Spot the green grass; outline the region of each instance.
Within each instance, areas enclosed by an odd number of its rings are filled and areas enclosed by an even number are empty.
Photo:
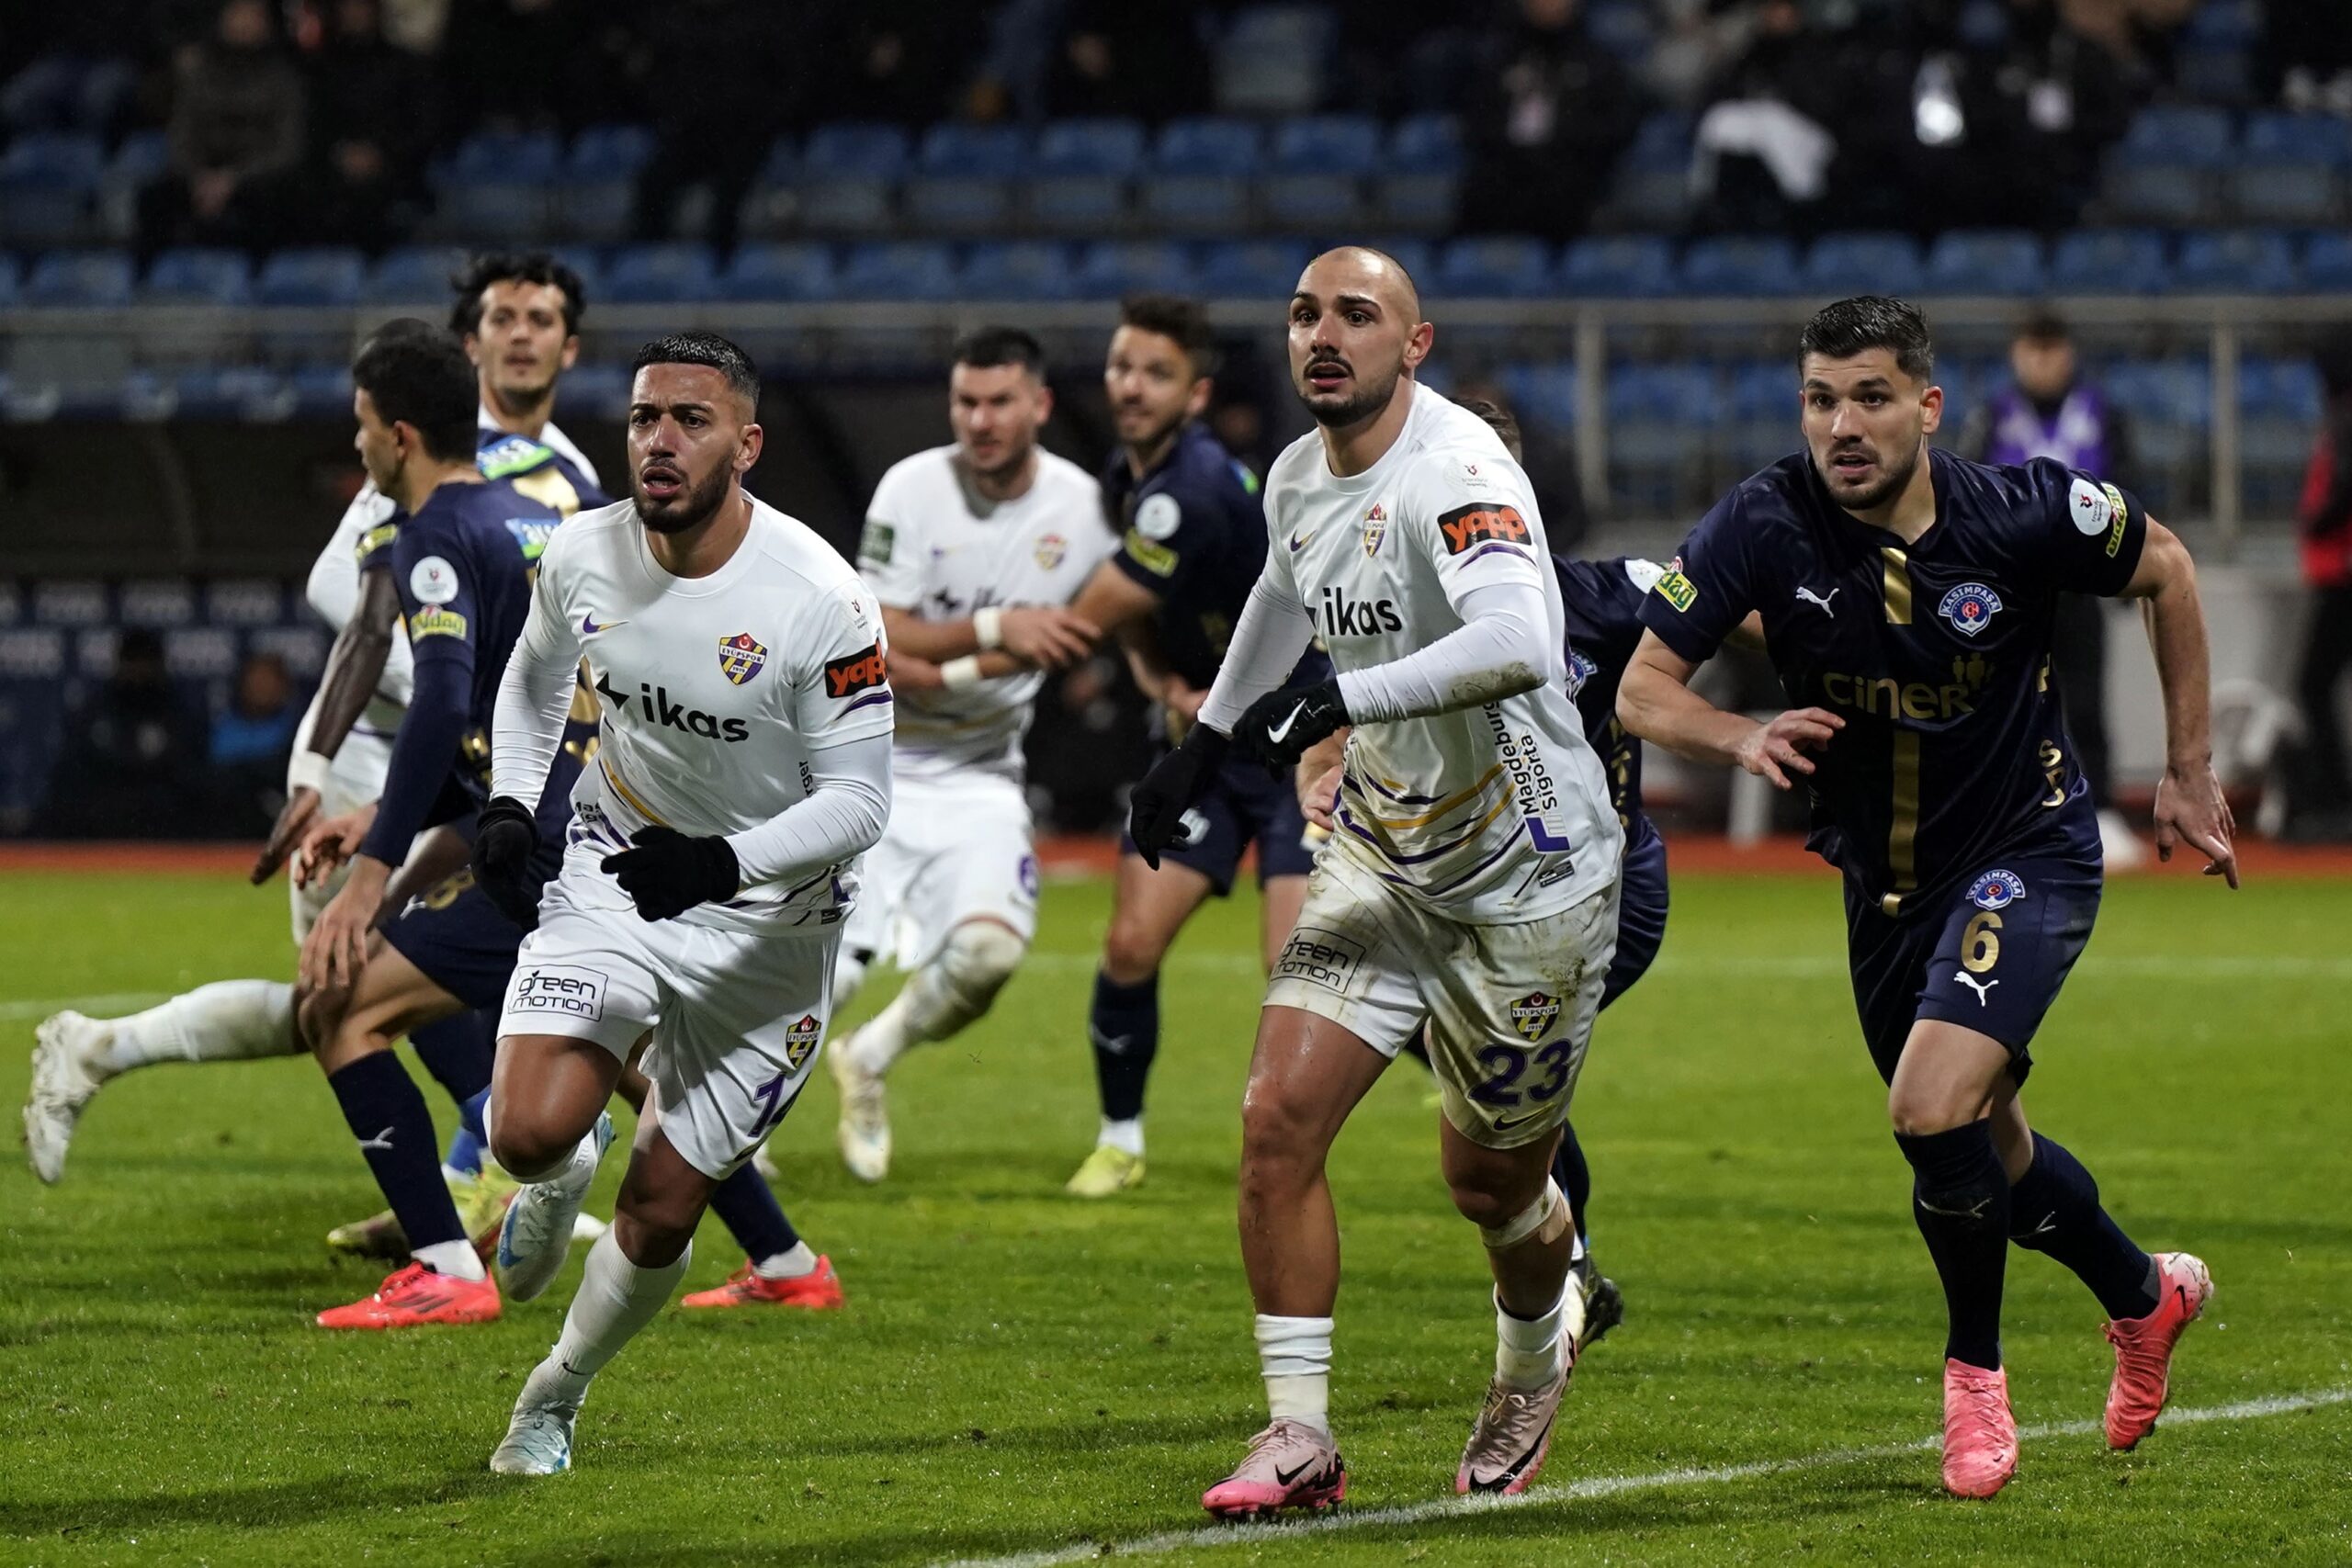
[[[823,1074],[781,1132],[788,1209],[843,1273],[852,1305],[836,1315],[665,1314],[599,1381],[582,1420],[574,1474],[517,1484],[484,1472],[521,1376],[552,1339],[577,1270],[495,1325],[379,1337],[322,1334],[310,1314],[373,1288],[377,1271],[329,1259],[321,1235],[378,1202],[333,1103],[308,1062],[154,1069],[112,1086],[93,1107],[60,1188],[0,1171],[0,1562],[913,1563],[1203,1530],[1159,1562],[1355,1563],[2276,1561],[2351,1560],[2352,1405],[2165,1428],[2128,1458],[2083,1435],[2029,1440],[2018,1482],[1990,1506],[1942,1499],[1929,1450],[1770,1475],[1561,1497],[1564,1483],[1904,1444],[1935,1429],[1940,1305],[1845,987],[1832,882],[1682,877],[1662,964],[1601,1026],[1576,1106],[1595,1170],[1597,1255],[1626,1288],[1631,1318],[1580,1370],[1540,1496],[1526,1507],[1290,1538],[1207,1530],[1195,1504],[1262,1417],[1231,1215],[1238,1096],[1257,1002],[1250,899],[1209,910],[1170,965],[1148,1185],[1127,1203],[1081,1206],[1057,1190],[1091,1142],[1095,1112],[1082,1015],[1108,891],[1091,883],[1049,888],[1036,960],[967,1037],[910,1057],[893,1080],[900,1163],[887,1186],[862,1190],[838,1169]],[[2174,875],[2115,886],[2098,938],[2041,1040],[2030,1108],[2098,1172],[2118,1217],[2146,1245],[2193,1247],[2212,1264],[2221,1294],[2183,1348],[2175,1401],[2184,1408],[2352,1386],[2352,1229],[2346,1221],[2351,887],[2312,882],[2222,890]],[[1359,1513],[1445,1495],[1491,1357],[1491,1320],[1476,1236],[1452,1214],[1435,1171],[1435,1117],[1410,1066],[1391,1073],[1344,1134],[1332,1166],[1347,1244],[1333,1398]],[[223,879],[11,876],[0,892],[0,1098],[19,1100],[35,1016],[58,998],[166,991],[208,978],[288,970],[281,902]],[[2012,1253],[2007,1344],[2021,1422],[2095,1420],[2110,1365],[2091,1298],[2046,1258]],[[710,1285],[740,1260],[707,1225],[688,1284]]]

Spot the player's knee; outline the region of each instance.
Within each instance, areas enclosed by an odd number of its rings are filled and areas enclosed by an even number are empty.
[[[1102,960],[1103,972],[1113,983],[1125,987],[1136,986],[1156,975],[1166,950],[1159,933],[1136,919],[1114,919],[1107,933]]]
[[[1246,1180],[1249,1172],[1310,1174],[1321,1168],[1329,1146],[1322,1110],[1298,1087],[1279,1082],[1253,1082],[1246,1091],[1242,1111],[1243,1156]]]
[[[1964,1102],[1962,1097],[1934,1089],[1899,1085],[1889,1090],[1888,1111],[1893,1131],[1899,1135],[1920,1136],[1950,1130],[1978,1119],[1980,1108],[1975,1102]]]
[[[541,1179],[564,1167],[580,1143],[579,1131],[557,1126],[550,1119],[536,1115],[524,1108],[494,1105],[486,1120],[492,1157],[505,1170],[523,1181]]]
[[[640,1268],[663,1268],[674,1262],[690,1247],[702,1210],[701,1202],[681,1200],[673,1195],[638,1192],[626,1195],[615,1207],[615,1241],[630,1262]]]
[[[345,990],[313,990],[300,987],[296,998],[296,1021],[299,1040],[304,1049],[315,1055],[323,1055],[336,1035],[349,1002],[349,992]]]
[[[1017,968],[1026,950],[1026,942],[1009,928],[990,920],[973,920],[957,927],[950,935],[937,961],[940,979],[960,1007],[976,1016],[987,1010]]]

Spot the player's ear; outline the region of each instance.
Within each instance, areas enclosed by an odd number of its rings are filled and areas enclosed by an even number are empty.
[[[1924,389],[1921,399],[1923,434],[1932,434],[1939,429],[1944,404],[1944,393],[1940,386],[1931,385]]]
[[[1408,370],[1415,369],[1427,359],[1433,347],[1434,338],[1434,327],[1432,322],[1423,321],[1416,325],[1408,338],[1404,354],[1404,364]]]
[[[481,341],[478,333],[469,332],[462,337],[462,344],[469,361],[479,367],[481,361]]]
[[[571,335],[566,338],[560,354],[560,370],[569,372],[575,365],[580,352],[580,341],[577,335]]]
[[[1204,414],[1213,395],[1214,382],[1208,376],[1195,378],[1185,404],[1185,416],[1188,420],[1200,418]]]
[[[742,428],[739,442],[739,447],[733,462],[733,471],[739,475],[748,472],[757,462],[763,447],[763,429],[756,423],[747,423]]]
[[[1054,408],[1054,395],[1050,385],[1040,379],[1036,398],[1037,415],[1038,423],[1042,424],[1051,419]]]

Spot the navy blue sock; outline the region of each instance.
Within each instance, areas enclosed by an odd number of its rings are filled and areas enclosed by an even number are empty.
[[[465,1238],[465,1232],[440,1170],[432,1119],[422,1094],[393,1053],[371,1052],[331,1075],[328,1080],[378,1183],[413,1249]]]
[[[1590,1197],[1591,1182],[1585,1156],[1572,1125],[1564,1125],[1561,1142],[1553,1165],[1553,1176],[1570,1203],[1577,1235],[1589,1245],[1589,1232],[1587,1211]]]
[[[708,1205],[710,1211],[718,1216],[753,1266],[792,1249],[801,1239],[755,1165],[748,1160],[713,1190]]]
[[[1128,1121],[1141,1116],[1148,1076],[1159,1044],[1159,1021],[1157,973],[1136,985],[1122,985],[1097,971],[1089,1023],[1102,1112],[1111,1121]]]
[[[1988,1370],[2000,1368],[1999,1324],[2009,1222],[2010,1188],[1992,1140],[1989,1122],[1980,1121],[1928,1135],[1895,1134],[1895,1140],[1915,1172],[1913,1215],[1936,1265],[1946,1295],[1949,1317],[1946,1357]]]
[[[2010,1238],[2020,1247],[2050,1256],[2075,1272],[2093,1292],[2110,1319],[2138,1318],[2154,1310],[2157,1301],[2156,1268],[2151,1257],[2131,1241],[2101,1206],[2097,1181],[2067,1149],[2036,1132],[2032,1164],[2010,1191]]]
[[[449,1168],[469,1173],[479,1173],[485,1156],[486,1129],[483,1118],[491,1090],[485,1088],[458,1106],[458,1125],[451,1136],[442,1162]]]
[[[409,1041],[420,1061],[460,1107],[460,1130],[453,1135],[445,1161],[452,1169],[478,1172],[481,1162],[481,1128],[477,1109],[469,1118],[463,1108],[477,1096],[487,1094],[495,1054],[495,1014],[486,1010],[467,1010],[413,1031]],[[467,1133],[472,1134],[471,1147],[468,1147]]]

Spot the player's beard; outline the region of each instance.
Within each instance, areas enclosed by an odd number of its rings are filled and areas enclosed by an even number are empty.
[[[1368,380],[1351,366],[1348,366],[1354,391],[1340,402],[1318,401],[1302,369],[1295,379],[1299,397],[1313,419],[1324,427],[1340,428],[1355,425],[1377,414],[1392,401],[1402,376],[1402,364],[1393,367],[1385,379],[1375,382]],[[1321,361],[1310,360],[1308,369]]]
[[[1871,511],[1898,496],[1911,481],[1917,469],[1924,449],[1923,444],[1915,444],[1900,467],[1883,467],[1883,478],[1875,484],[1859,492],[1843,492],[1831,481],[1827,467],[1816,460],[1816,473],[1837,504],[1842,509],[1853,513]]]
[[[1121,437],[1121,444],[1127,453],[1140,460],[1160,451],[1186,421],[1186,415],[1181,407],[1175,414],[1149,427],[1144,434],[1136,438]]]
[[[735,476],[731,468],[722,464],[705,479],[663,502],[650,502],[639,482],[632,479],[633,500],[641,524],[650,531],[669,535],[685,532],[709,520],[725,501]]]

